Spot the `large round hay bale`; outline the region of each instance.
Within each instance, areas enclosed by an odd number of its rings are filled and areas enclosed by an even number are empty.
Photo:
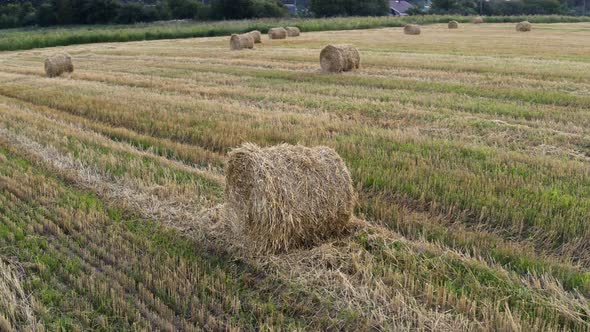
[[[268,33],[269,39],[286,39],[287,37],[287,30],[281,27],[282,28],[273,28],[269,29]]]
[[[250,36],[251,34],[254,40],[254,43],[261,43],[261,32],[257,30],[256,30],[249,32]]]
[[[254,46],[254,37],[249,33],[245,33],[247,34],[232,34],[230,38],[230,49],[233,50],[239,50],[247,48],[252,49]]]
[[[285,144],[264,149],[248,143],[230,152],[226,176],[226,205],[229,218],[235,219],[258,252],[281,252],[296,248],[314,245],[346,229],[352,216],[356,198],[350,175],[344,162],[333,149],[326,147],[318,147],[310,148]]]
[[[61,75],[66,72],[71,73],[74,71],[74,68],[70,54],[64,53],[60,53],[46,58],[44,62],[45,72],[47,77],[56,77]]]
[[[329,72],[340,72],[353,70],[360,68],[360,55],[357,49],[350,45],[342,44],[340,45],[328,45],[321,50],[320,57],[320,63],[322,70]]]
[[[532,27],[530,22],[526,21],[523,21],[516,24],[516,31],[522,32],[526,32],[531,31]]]
[[[421,33],[421,29],[419,25],[415,24],[406,24],[404,27],[404,33],[410,35],[418,35]]]
[[[484,23],[484,21],[483,17],[479,16],[477,16],[473,18],[472,23],[475,24],[480,24]]]
[[[448,23],[448,28],[451,29],[458,29],[459,25],[459,23],[457,21],[453,20],[449,22]]]
[[[290,37],[296,37],[300,35],[300,29],[297,27],[286,27],[285,29],[287,32],[287,36]]]

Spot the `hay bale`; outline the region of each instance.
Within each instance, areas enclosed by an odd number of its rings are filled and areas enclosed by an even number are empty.
[[[532,27],[530,22],[526,21],[523,21],[516,24],[516,31],[522,32],[526,32],[531,31]]]
[[[70,54],[64,53],[60,53],[49,57],[45,58],[44,64],[46,76],[51,78],[59,76],[66,72],[71,73],[74,71],[74,68]]]
[[[356,201],[356,197],[350,175],[344,162],[334,150],[324,146],[311,148],[284,144],[267,148],[261,148],[253,144],[248,143],[230,152],[226,175],[226,209],[229,218],[234,218],[242,228],[242,232],[251,240],[256,251],[263,252],[281,252],[317,244],[329,237],[344,232],[349,224]]]
[[[360,55],[357,49],[350,45],[342,44],[340,45],[328,45],[321,50],[320,57],[320,63],[322,70],[329,72],[340,72],[353,70],[360,68]]]
[[[408,35],[418,35],[421,33],[421,29],[419,25],[415,24],[406,24],[404,27],[404,33]]]
[[[261,43],[261,32],[257,30],[256,30],[249,32],[252,36],[254,40],[254,43]]]
[[[484,21],[483,17],[479,16],[475,17],[474,17],[472,21],[473,24],[480,24],[484,23]]]
[[[268,31],[269,39],[286,39],[287,37],[287,30],[281,27],[282,28],[272,28]]]
[[[239,50],[247,48],[251,49],[254,48],[254,40],[253,36],[249,33],[245,33],[247,34],[232,34],[230,38],[230,49],[233,50]]]
[[[459,25],[460,24],[456,21],[455,20],[448,22],[448,28],[451,29],[458,29]]]
[[[296,37],[300,35],[300,29],[297,27],[286,27],[285,29],[287,32],[287,36],[290,37]]]

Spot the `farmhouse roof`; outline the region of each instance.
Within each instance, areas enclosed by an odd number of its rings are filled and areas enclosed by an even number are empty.
[[[390,0],[389,3],[390,10],[392,11],[392,14],[398,15],[402,15],[406,14],[407,11],[413,7],[413,5],[406,1],[402,0]]]

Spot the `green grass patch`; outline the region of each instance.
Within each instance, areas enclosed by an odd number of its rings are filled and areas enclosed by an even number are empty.
[[[12,29],[0,31],[0,51],[24,50],[28,49],[105,42],[121,42],[218,36],[223,36],[257,29],[265,34],[271,27],[282,26],[297,26],[304,32],[317,31],[365,29],[388,27],[401,27],[408,23],[428,24],[441,23],[446,23],[450,20],[456,20],[462,23],[470,22],[471,18],[464,16],[449,16],[430,15],[426,16],[392,17],[355,17],[320,19],[271,19],[193,23],[161,23],[126,25],[92,26],[81,26],[50,28],[34,28]],[[486,17],[486,22],[491,23],[517,22],[527,20],[533,23],[562,23],[585,22],[590,21],[590,17],[580,17],[551,15],[549,16],[505,16]]]

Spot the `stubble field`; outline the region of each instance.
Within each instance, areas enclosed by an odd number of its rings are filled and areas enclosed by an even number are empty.
[[[461,24],[457,31],[443,25],[423,26],[421,36],[404,35],[401,28],[303,33],[301,37],[279,41],[264,39],[254,50],[229,51],[228,37],[84,45],[60,48],[0,53],[0,252],[5,283],[0,283],[0,326],[58,329],[147,330],[393,330],[590,330],[590,23],[571,24],[535,24],[531,33],[516,33],[513,24]],[[346,160],[360,198],[354,230],[321,246],[278,255],[251,256],[244,241],[223,215],[224,168],[227,152],[245,142],[269,145],[284,143],[331,146]],[[339,75],[321,73],[317,56],[327,43],[351,43],[361,52],[361,70]],[[59,50],[72,54],[76,71],[69,77],[44,79],[43,57]]]

